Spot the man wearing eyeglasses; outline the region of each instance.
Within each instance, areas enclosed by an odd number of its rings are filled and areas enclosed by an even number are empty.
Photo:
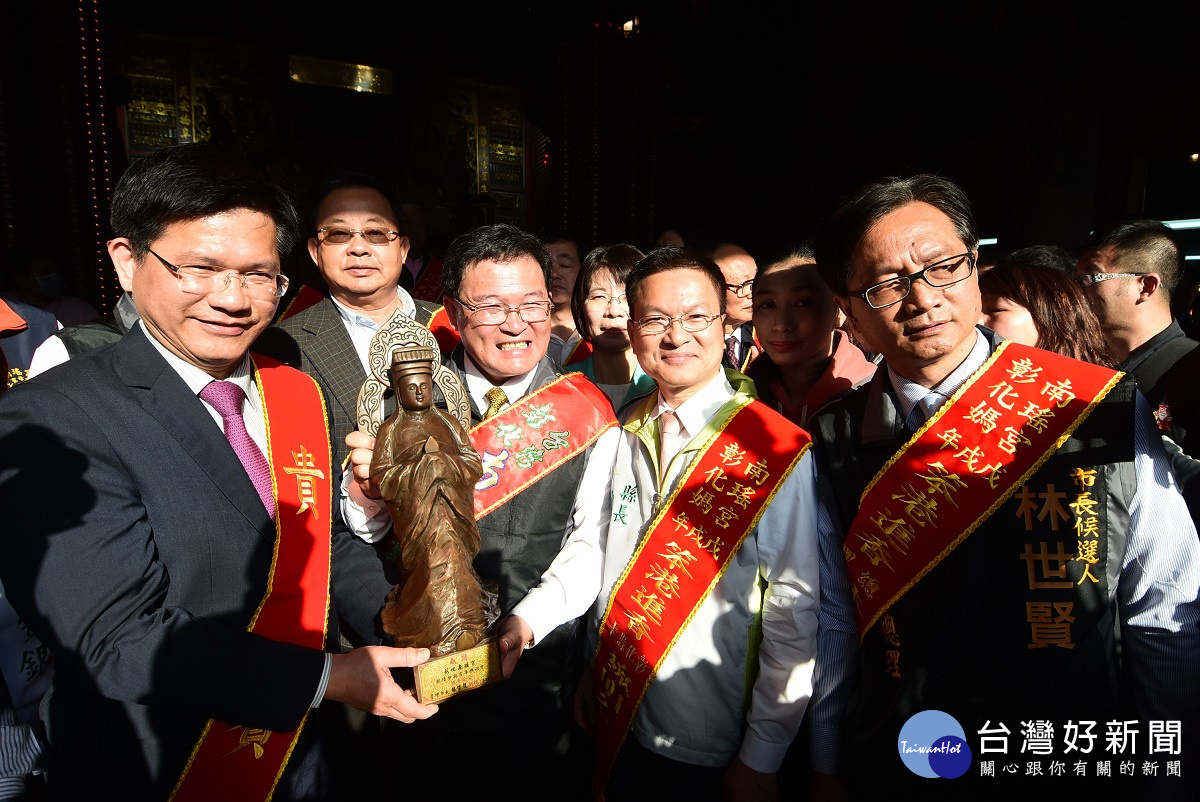
[[[753,311],[753,285],[757,270],[756,262],[748,252],[736,244],[724,243],[712,250],[711,257],[723,274],[726,300],[726,314],[723,327],[724,335],[724,366],[743,372],[758,353],[752,321]]]
[[[551,258],[551,272],[550,293],[554,306],[551,313],[551,331],[548,352],[553,359],[563,366],[578,363],[591,354],[592,345],[584,340],[577,329],[571,306],[571,298],[581,270],[581,262],[577,240],[574,234],[561,230],[542,231],[543,243]]]
[[[1193,456],[1200,456],[1200,444],[1188,441],[1186,429],[1179,425],[1171,411],[1170,387],[1174,366],[1199,344],[1187,337],[1172,315],[1171,296],[1182,276],[1182,252],[1170,229],[1158,221],[1142,220],[1124,223],[1092,238],[1076,266],[1075,275],[1100,321],[1110,350],[1122,369],[1132,374],[1149,402],[1159,429]],[[1189,398],[1179,398],[1180,403],[1190,402]]]
[[[1043,761],[1072,761],[1072,732],[1102,734],[1107,721],[1132,721],[1142,734],[1166,721],[1194,722],[1198,692],[1200,557],[1194,528],[1171,477],[1162,444],[1131,381],[1110,370],[1011,342],[975,325],[981,304],[975,264],[978,238],[969,203],[959,187],[937,176],[882,180],[859,191],[839,208],[818,241],[817,256],[842,309],[885,360],[873,379],[812,423],[821,489],[821,631],[812,716],[812,761],[819,798],[837,798],[847,780],[853,797],[926,791],[925,777],[953,777],[970,798],[1004,798],[1042,788],[1043,777],[987,776],[979,760],[1007,764],[1039,721],[1056,733],[1037,754]],[[1130,799],[1132,789],[1090,770],[1073,781],[1090,794]],[[950,735],[964,739],[973,755],[937,764],[919,751]],[[953,718],[963,732],[904,729],[910,716],[931,709]],[[1195,793],[1187,780],[1172,784],[1141,777],[1151,799]],[[1005,754],[980,754],[980,745],[1009,744]],[[902,756],[897,741],[915,747]]]
[[[389,587],[374,552],[348,534],[332,502],[340,473],[330,457],[329,432],[319,386],[303,373],[247,352],[268,324],[287,285],[279,264],[295,240],[296,215],[283,192],[209,145],[159,150],[132,163],[113,193],[110,253],[123,287],[137,296],[141,320],[123,339],[32,379],[0,400],[0,503],[6,511],[0,577],[15,609],[55,654],[55,680],[44,704],[52,748],[50,796],[67,799],[167,799],[246,799],[310,799],[330,797],[310,710],[331,699],[408,722],[434,713],[392,682],[387,670],[423,659],[421,651],[373,646],[334,656],[323,651],[336,636],[338,617],[374,643],[374,619]]]
[[[670,799],[778,799],[775,775],[800,724],[808,700],[816,641],[817,585],[815,481],[806,433],[754,398],[752,384],[741,373],[722,367],[725,282],[720,269],[706,257],[676,248],[660,248],[640,261],[627,279],[633,348],[643,370],[658,383],[656,392],[626,412],[611,487],[613,512],[606,542],[602,590],[589,625],[590,687],[580,700],[580,719],[594,730],[597,747],[596,785],[611,800]]]
[[[482,545],[474,563],[481,578],[497,586],[502,619],[497,632],[506,681],[453,700],[417,731],[390,728],[397,754],[422,770],[406,774],[405,789],[410,794],[436,794],[467,765],[521,766],[540,787],[561,798],[578,798],[587,793],[587,779],[569,738],[571,695],[579,670],[579,618],[595,600],[600,583],[600,547],[609,519],[608,489],[618,434],[612,406],[600,390],[578,373],[566,374],[547,354],[551,325],[550,256],[537,238],[509,225],[490,225],[464,234],[451,243],[444,256],[445,306],[462,342],[447,362],[463,379],[471,401],[471,442],[481,456],[484,472],[473,497]],[[366,495],[379,496],[369,480],[374,439],[355,432],[351,462]],[[385,509],[374,508],[375,516],[356,527],[365,536],[383,538],[393,531]]]
[[[313,231],[307,242],[308,251],[330,293],[315,305],[285,319],[266,331],[256,345],[256,350],[302,370],[320,381],[330,396],[336,459],[342,465],[349,453],[344,438],[357,428],[358,393],[369,373],[368,352],[372,338],[397,310],[427,326],[438,308],[435,304],[415,299],[399,285],[410,243],[400,230],[394,204],[384,184],[364,175],[350,174],[335,177],[322,188],[312,217]]]

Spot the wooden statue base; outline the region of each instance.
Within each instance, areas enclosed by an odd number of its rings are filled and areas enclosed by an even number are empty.
[[[417,700],[424,704],[437,703],[456,695],[477,689],[502,679],[498,644],[494,638],[489,638],[473,648],[430,659],[429,661],[413,668],[415,683],[415,692]]]

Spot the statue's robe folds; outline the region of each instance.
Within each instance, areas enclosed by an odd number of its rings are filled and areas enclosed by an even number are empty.
[[[371,471],[391,512],[402,582],[394,588],[382,613],[384,628],[398,647],[427,647],[435,657],[474,645],[483,639],[495,616],[495,591],[484,586],[472,563],[480,548],[480,537],[474,516],[473,502],[474,486],[483,474],[480,460],[458,423],[436,408],[416,412],[403,409],[379,428]],[[427,443],[431,438],[437,444],[436,451]]]

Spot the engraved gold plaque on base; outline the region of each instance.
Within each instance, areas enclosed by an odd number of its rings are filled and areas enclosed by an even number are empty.
[[[414,668],[416,699],[424,704],[437,703],[459,694],[502,680],[498,645],[495,639],[489,638],[473,648],[434,658]]]

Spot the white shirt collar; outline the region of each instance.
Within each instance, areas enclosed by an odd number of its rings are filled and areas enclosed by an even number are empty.
[[[939,406],[959,389],[985,362],[991,351],[990,341],[976,327],[976,342],[965,360],[934,388],[930,389],[899,375],[888,365],[888,371],[890,380],[897,397],[902,419],[907,419],[916,405],[928,394],[932,392],[942,396]]]
[[[374,331],[378,331],[380,326],[369,317],[347,307],[331,295],[330,298],[347,328],[360,327]],[[416,307],[412,298],[401,286],[396,287],[399,303],[399,307],[407,317],[415,319],[416,315]]]
[[[466,377],[467,389],[476,406],[480,410],[486,410],[489,405],[485,397],[486,392],[494,386],[490,380],[486,378],[464,350],[464,373]],[[526,395],[533,380],[536,369],[525,374],[508,378],[500,386],[505,392],[510,404],[518,400]]]
[[[657,397],[657,404],[651,416],[652,420],[658,418],[664,411],[671,410],[676,414],[684,430],[691,436],[695,436],[734,394],[734,390],[728,381],[723,370],[718,370],[717,374],[710,379],[705,385],[676,409],[672,409],[664,400],[660,391]]]
[[[126,292],[121,295],[116,304],[114,310],[114,314],[126,331],[132,328],[134,324],[138,322],[140,316],[132,297],[131,293]]]
[[[197,395],[210,383],[216,379],[201,369],[187,362],[169,350],[152,335],[146,327],[144,321],[139,320],[138,324],[154,348],[161,354],[168,364],[181,378],[193,393]],[[225,380],[235,384],[241,388],[253,409],[258,409],[259,405],[258,395],[255,388],[248,355],[245,355],[241,362]]]

